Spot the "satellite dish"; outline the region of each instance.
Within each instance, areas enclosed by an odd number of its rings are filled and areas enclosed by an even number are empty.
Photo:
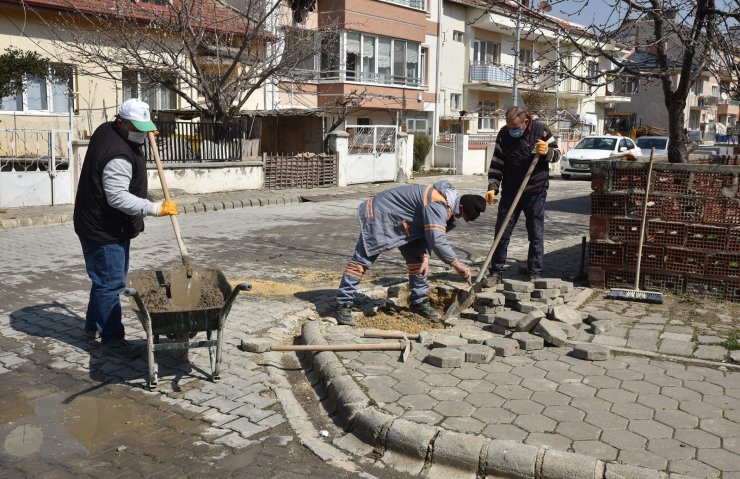
[[[723,101],[726,101],[728,98],[728,94],[726,92],[722,92],[720,96]]]
[[[538,8],[542,11],[546,12],[546,13],[551,11],[552,7],[548,1],[544,0],[545,1],[540,1],[538,4]]]
[[[615,86],[613,82],[611,82],[607,84],[606,87],[608,93],[613,93],[615,88]]]

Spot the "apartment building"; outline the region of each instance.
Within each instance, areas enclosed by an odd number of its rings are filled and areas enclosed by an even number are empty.
[[[576,77],[587,77],[610,68],[610,63],[604,57],[586,61],[580,51],[567,41],[564,30],[578,30],[578,26],[538,10],[527,2],[504,1],[493,4],[476,0],[445,0],[442,24],[442,65],[439,105],[441,131],[453,133],[495,133],[502,125],[502,112],[513,105],[516,78],[518,104],[527,107],[521,94],[534,90],[545,93],[549,98],[548,110],[559,112],[550,119],[553,130],[570,130],[572,124],[577,124],[578,131],[603,132],[605,110],[619,103],[630,103],[632,94],[628,89],[611,86],[592,86]],[[518,51],[518,64],[515,71],[515,58]]]

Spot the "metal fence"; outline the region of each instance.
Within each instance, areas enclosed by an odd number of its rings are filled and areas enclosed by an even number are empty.
[[[318,188],[335,186],[337,182],[337,168],[336,155],[332,155],[308,153],[293,155],[281,155],[263,156],[265,177],[264,188],[269,189],[308,188]]]
[[[361,126],[349,125],[346,129],[350,136],[348,142],[349,154],[378,154],[395,152],[397,131],[396,126]]]
[[[6,172],[15,171],[42,171],[67,170],[70,166],[69,162],[71,154],[70,147],[70,130],[0,129],[0,171]]]
[[[156,140],[162,162],[199,162],[214,161],[218,162],[237,161],[242,160],[243,146],[241,127],[238,122],[227,125],[219,123],[197,123],[174,121],[157,121],[159,132]],[[154,161],[151,151],[146,147],[147,161]]]

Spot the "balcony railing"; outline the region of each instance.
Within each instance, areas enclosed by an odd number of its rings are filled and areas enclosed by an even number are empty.
[[[695,106],[698,106],[700,108],[706,108],[711,106],[716,107],[718,104],[718,98],[711,96],[697,96]]]
[[[381,0],[386,2],[400,5],[419,10],[425,10],[426,4],[426,0]]]
[[[469,79],[472,82],[484,82],[495,83],[509,86],[512,85],[514,76],[514,71],[513,67],[506,65],[501,65],[496,63],[484,62],[470,62]]]

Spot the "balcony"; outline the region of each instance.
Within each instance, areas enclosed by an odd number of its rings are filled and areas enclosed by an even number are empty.
[[[587,96],[589,93],[589,85],[581,81],[574,78],[566,78],[561,82],[558,90],[562,96],[569,97],[567,96],[580,97]]]
[[[514,70],[513,66],[500,64],[491,62],[471,62],[469,65],[469,82],[474,83],[484,83],[490,86],[498,86],[511,88],[514,80]],[[543,75],[539,75],[536,69],[525,65],[520,67],[517,75],[518,79],[518,86],[521,88],[542,88],[547,80]],[[554,89],[545,87],[546,91]]]
[[[420,88],[423,86],[420,78],[416,77],[395,76],[387,73],[382,73],[360,72],[349,70],[323,70],[320,74],[320,83],[347,82],[354,82],[378,85]]]
[[[696,96],[690,104],[691,109],[698,109],[703,110],[711,108],[717,108],[718,104],[718,98],[711,96]]]
[[[634,82],[621,82],[617,81],[615,82],[611,82],[607,84],[603,93],[597,94],[596,99],[597,102],[606,103],[626,103],[631,101],[633,95],[637,93],[637,84]]]
[[[740,116],[740,101],[734,100],[721,100],[717,106],[717,115],[733,115],[736,117]]]

